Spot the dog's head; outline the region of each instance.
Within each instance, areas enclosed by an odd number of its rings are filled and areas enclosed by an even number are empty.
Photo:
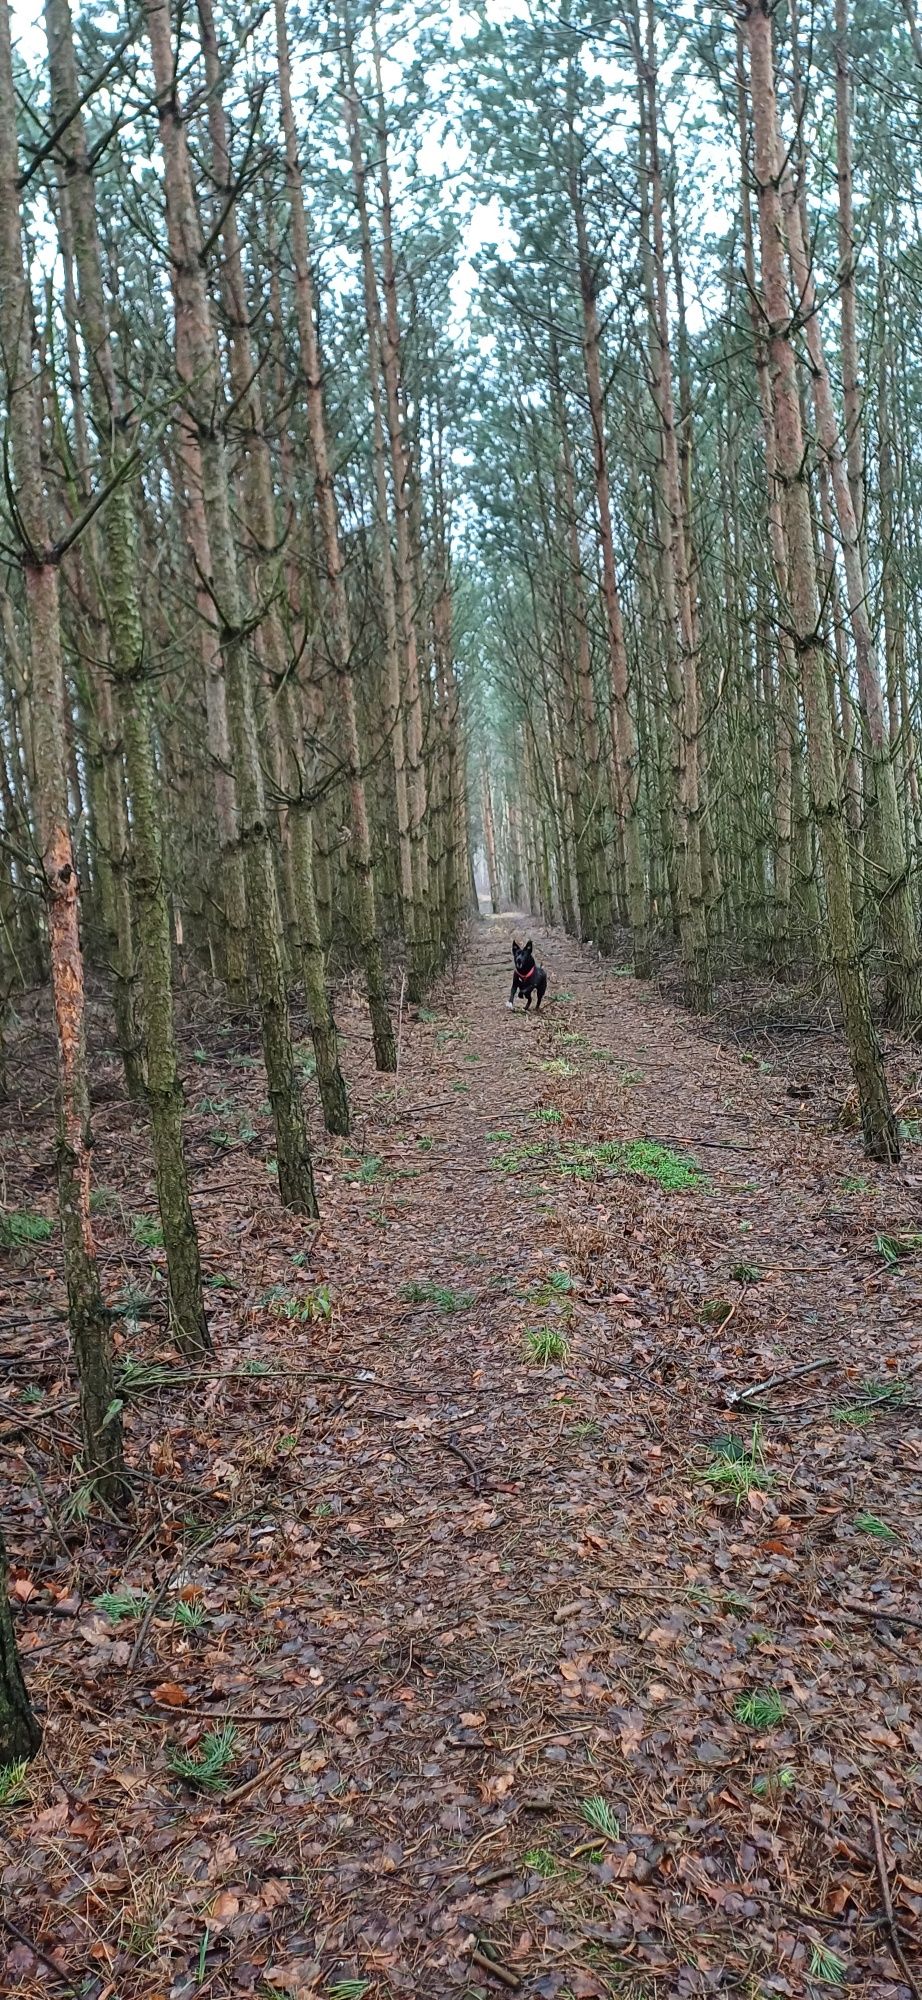
[[[517,940],[513,939],[512,948],[513,958],[516,971],[520,974],[528,972],[534,964],[531,938],[524,945],[520,945]]]

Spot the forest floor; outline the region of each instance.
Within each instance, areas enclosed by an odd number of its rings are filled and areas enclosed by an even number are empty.
[[[340,1009],[356,1128],[349,1143],[317,1138],[320,1229],[279,1212],[256,1035],[203,1015],[186,1040],[190,1149],[216,1351],[211,1371],[174,1380],[141,1114],[120,1098],[114,1059],[94,1054],[97,1214],[107,1296],[120,1307],[127,1446],[140,1494],[128,1523],[82,1518],[58,1256],[53,1240],[7,1251],[0,1262],[1,1468],[22,1659],[45,1726],[45,1749],[0,1808],[6,1994],[80,1994],[84,2000],[356,2000],[388,1995],[674,1996],[849,1993],[902,2000],[922,1987],[921,1403],[918,1137],[895,1173],[868,1167],[839,1109],[847,1093],[838,1038],[767,1025],[786,1003],[763,992],[755,1019],[707,1027],[555,934],[534,938],[551,983],[540,1018],[507,1013],[512,918],[476,924],[457,976],[402,1027],[399,1083],[375,1075],[358,1000]],[[51,1043],[25,1026],[10,1069],[20,1108],[4,1120],[5,1208],[52,1217]],[[911,1053],[895,1051],[903,1097],[916,1087]]]

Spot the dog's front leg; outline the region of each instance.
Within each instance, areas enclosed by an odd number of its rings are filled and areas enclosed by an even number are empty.
[[[507,1002],[507,1007],[513,1009],[518,990],[518,980],[517,975],[514,975],[509,998]]]

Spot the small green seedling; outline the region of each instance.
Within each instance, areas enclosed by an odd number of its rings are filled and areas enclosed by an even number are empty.
[[[532,1113],[533,1119],[547,1124],[558,1125],[563,1122],[563,1113],[554,1106],[544,1105],[536,1108]]]
[[[900,1377],[892,1377],[882,1381],[871,1378],[865,1380],[860,1394],[853,1403],[835,1408],[833,1413],[836,1418],[855,1427],[864,1427],[872,1421],[877,1414],[889,1408],[898,1408],[905,1400],[908,1386]]]
[[[230,1769],[234,1761],[237,1737],[237,1732],[233,1724],[227,1723],[209,1730],[202,1737],[198,1752],[194,1755],[175,1748],[168,1753],[167,1764],[169,1770],[192,1788],[212,1794],[218,1794],[226,1789]]]
[[[557,1859],[549,1849],[539,1847],[526,1853],[523,1858],[524,1867],[545,1878],[553,1876],[557,1871]]]
[[[180,1601],[173,1606],[173,1615],[174,1621],[185,1633],[194,1633],[201,1629],[205,1621],[205,1609],[201,1603]]]
[[[846,1968],[845,1961],[830,1946],[814,1943],[811,1949],[810,1971],[811,1977],[832,1985],[839,1985],[843,1983]]]
[[[552,1363],[565,1363],[569,1356],[569,1345],[564,1335],[557,1328],[546,1327],[531,1329],[526,1333],[526,1342],[531,1358],[541,1366],[546,1366]]]
[[[776,1688],[770,1688],[751,1691],[738,1697],[734,1705],[734,1714],[737,1721],[747,1727],[758,1730],[765,1730],[774,1726],[782,1720],[784,1712],[783,1702],[780,1694]]]
[[[778,1771],[758,1776],[753,1780],[752,1791],[755,1796],[771,1799],[782,1796],[794,1788],[796,1781],[795,1773],[788,1767],[782,1767]]]
[[[370,1981],[362,1978],[338,1980],[326,1988],[331,2000],[363,2000],[370,1988]]]
[[[582,1802],[580,1809],[581,1816],[589,1827],[609,1840],[616,1841],[620,1838],[620,1823],[603,1795],[592,1795]]]
[[[734,1499],[739,1504],[755,1489],[765,1489],[771,1486],[772,1478],[764,1463],[761,1425],[755,1423],[748,1451],[733,1435],[717,1439],[711,1449],[711,1462],[700,1475],[702,1482]]]
[[[736,1282],[747,1285],[758,1282],[761,1276],[760,1268],[752,1263],[740,1262],[733,1266],[730,1274],[732,1279]]]
[[[887,1266],[892,1269],[902,1260],[910,1257],[922,1248],[922,1233],[905,1233],[898,1235],[880,1233],[875,1236],[875,1247]]]
[[[856,1514],[854,1525],[859,1532],[870,1535],[875,1538],[886,1543],[896,1543],[899,1538],[892,1528],[880,1518],[870,1513]]]

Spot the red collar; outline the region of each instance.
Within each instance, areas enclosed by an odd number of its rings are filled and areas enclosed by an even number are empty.
[[[537,968],[534,964],[528,973],[524,973],[520,972],[516,973],[520,983],[525,983],[531,979],[535,974]]]

